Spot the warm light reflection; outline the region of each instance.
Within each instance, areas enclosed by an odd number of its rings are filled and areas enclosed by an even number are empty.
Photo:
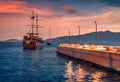
[[[83,82],[83,80],[85,77],[86,76],[86,72],[83,70],[82,66],[78,65],[77,67],[76,65],[75,77],[76,81],[79,82]]]
[[[74,77],[75,73],[73,71],[72,61],[68,61],[66,64],[66,68],[64,77],[67,78],[69,79],[65,82],[74,82]]]
[[[77,66],[73,67],[72,61],[68,61],[66,64],[66,68],[64,77],[67,78],[66,82],[102,82],[102,78],[106,76],[106,73],[105,73],[101,71],[96,71],[92,73],[87,72],[84,68],[85,67],[79,64]]]
[[[68,61],[66,64],[66,68],[64,77],[68,79],[66,82],[83,82],[84,77],[85,79],[86,73],[82,67],[81,65],[76,66],[76,70],[73,70],[73,68],[72,61]]]
[[[96,72],[90,75],[93,77],[93,81],[91,82],[102,82],[101,78],[107,75],[105,74],[107,73],[101,72]]]

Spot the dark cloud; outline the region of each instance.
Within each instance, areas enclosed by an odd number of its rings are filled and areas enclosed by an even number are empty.
[[[39,14],[40,18],[59,18],[64,16],[64,14],[59,14],[55,13],[57,14],[45,15],[40,15]]]
[[[73,14],[79,12],[73,8],[69,6],[64,6],[62,7],[65,12],[69,14]]]
[[[1,0],[7,2],[7,1],[18,2],[22,2],[26,4],[23,5],[22,3],[22,6],[25,6],[21,8],[21,5],[20,8],[17,10],[21,10],[19,9],[26,11],[28,11],[29,13],[30,9],[37,9],[39,12],[39,10],[43,12],[40,13],[41,16],[50,18],[53,17],[63,17],[78,16],[88,16],[93,15],[97,13],[101,13],[103,11],[98,10],[100,9],[100,7],[108,5],[117,6],[118,4],[116,3],[120,3],[120,0]],[[44,12],[48,11],[48,13],[47,14]],[[106,5],[103,4],[105,3]]]
[[[104,3],[109,6],[120,7],[120,0],[100,0],[100,2]]]
[[[97,2],[104,3],[109,6],[113,6],[120,7],[120,0],[6,0],[9,1],[23,1],[27,2],[40,3],[52,5],[56,7],[60,5],[63,5],[74,4],[72,5],[80,3],[84,4],[95,3]],[[57,5],[56,6],[56,4],[57,4]],[[89,5],[88,4],[88,6],[89,6]]]
[[[60,3],[61,2],[65,3],[68,2],[66,3],[71,2],[87,2],[96,1],[94,0],[10,0],[13,1],[20,1],[33,2],[50,2],[48,3],[52,2],[56,2]]]

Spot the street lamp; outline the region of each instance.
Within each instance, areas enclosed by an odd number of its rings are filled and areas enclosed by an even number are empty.
[[[78,33],[78,39],[80,45],[80,26],[78,26],[78,31],[79,35]]]
[[[98,38],[97,27],[97,21],[95,21],[95,25],[96,33],[96,45],[98,45]]]

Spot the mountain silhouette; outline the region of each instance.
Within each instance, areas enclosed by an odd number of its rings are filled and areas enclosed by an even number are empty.
[[[23,40],[13,39],[9,39],[7,40],[3,41],[5,42],[21,42]]]
[[[112,32],[108,30],[104,31],[99,31],[98,34],[98,44],[101,45],[120,45],[120,32]],[[90,33],[85,34],[81,35],[80,34],[80,44],[95,44],[96,38],[96,32],[92,32]],[[53,38],[52,41],[54,44],[67,43],[69,43],[69,36],[63,36],[61,37]],[[75,36],[70,36],[70,43],[79,43],[79,37],[78,39],[79,36],[77,35]]]
[[[112,32],[108,30],[104,31],[99,31],[98,34],[98,44],[101,45],[111,45],[120,46],[120,32]],[[80,35],[80,40],[80,44],[95,44],[96,42],[95,43],[96,39],[96,32],[91,32],[89,33]],[[69,43],[69,36],[62,36],[60,37],[54,38],[50,41],[52,41],[52,45],[57,45],[61,43]],[[77,35],[75,36],[70,36],[70,43],[79,43],[79,37],[78,39],[79,36]],[[3,41],[5,42],[22,42],[22,40],[14,39],[10,39],[8,40]],[[47,39],[46,41],[45,39],[45,44],[46,44],[49,39]]]

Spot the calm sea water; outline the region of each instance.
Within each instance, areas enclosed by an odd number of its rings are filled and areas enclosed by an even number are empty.
[[[32,50],[34,51],[27,50],[23,50],[22,47],[22,43],[1,42],[0,42],[0,82],[120,82],[120,75],[115,74],[113,73],[109,73],[100,69],[95,68],[82,63],[79,61],[56,53],[56,48],[53,46],[44,46],[44,48],[40,50]]]

